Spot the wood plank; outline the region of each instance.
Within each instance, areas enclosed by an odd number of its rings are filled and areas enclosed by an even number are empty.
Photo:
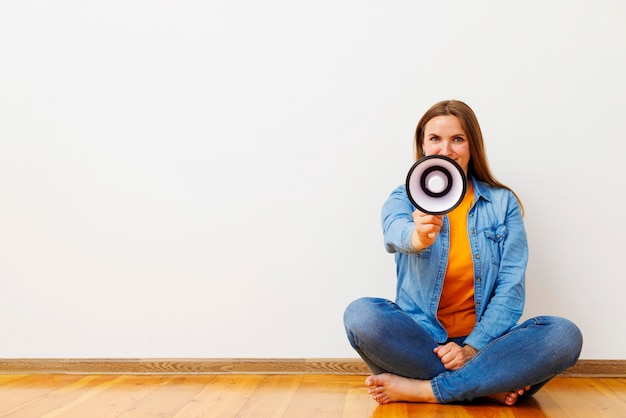
[[[118,418],[155,417],[159,416],[170,417],[174,415],[202,391],[204,387],[202,381],[199,381],[192,376],[184,375],[182,376],[174,377],[158,387],[158,389],[148,394],[143,402],[139,403],[132,408],[119,415]]]
[[[255,373],[266,374],[299,374],[368,375],[369,370],[362,360],[358,359],[0,359],[0,374],[154,374],[158,375],[167,374],[177,375],[182,374],[251,374]],[[561,376],[574,377],[626,377],[626,360],[579,360],[575,366],[561,374]]]
[[[300,388],[303,376],[299,375],[275,375],[273,376],[267,376],[261,385],[254,392],[250,400],[242,409],[238,411],[237,417],[265,417],[270,418],[277,417],[283,417],[293,398],[296,393]]]
[[[345,418],[358,417],[413,417],[417,416],[452,417],[515,417],[519,418],[600,417],[623,417],[626,410],[626,378],[555,378],[534,396],[520,399],[514,407],[508,407],[484,401],[467,402],[447,405],[398,403],[378,406],[368,395],[362,375],[313,375],[309,374],[237,375],[231,373],[220,375],[29,375],[0,377],[0,417],[57,417],[61,418],[84,417],[142,417],[165,416],[181,418],[186,417],[294,417],[303,418],[314,416]]]
[[[210,380],[203,380],[205,384],[202,390],[172,417],[177,418],[183,418],[192,417],[197,418],[223,416],[234,416],[236,412],[241,410],[250,400],[256,390],[268,377],[261,375],[247,375],[243,376],[225,375],[211,377]]]
[[[378,405],[375,401],[373,401],[365,389],[364,379],[362,376],[361,379],[357,379],[347,390],[346,397],[341,417],[343,418],[358,417],[370,417]]]
[[[551,417],[558,417],[571,418],[578,417],[582,418],[593,417],[600,417],[613,418],[624,417],[626,410],[624,391],[620,396],[606,396],[604,393],[607,386],[612,384],[604,379],[583,379],[571,378],[569,379],[559,378],[548,383],[538,394],[552,398],[558,406],[549,411]]]
[[[104,381],[95,385],[87,385],[90,386],[88,390],[81,391],[81,395],[46,413],[41,415],[41,418],[55,418],[61,416],[69,416],[65,413],[76,406],[80,405],[106,391],[111,387],[114,386],[121,381],[125,379],[125,376],[118,376],[113,378],[104,380]],[[101,405],[101,400],[99,400],[97,404]]]
[[[48,396],[59,388],[69,384],[81,378],[80,377],[69,375],[21,375],[19,379],[2,379],[2,383],[0,386],[0,417],[6,416],[16,410],[24,407]]]
[[[7,384],[12,384],[14,383],[18,380],[23,380],[27,379],[27,375],[0,375],[0,386],[6,383]]]
[[[95,390],[94,387],[104,383],[110,381],[111,377],[99,376],[80,376],[72,379],[68,379],[64,384],[57,386],[52,390],[38,396],[26,402],[17,408],[8,411],[0,416],[5,417],[21,417],[42,417],[51,412],[58,410],[66,405],[75,401],[83,396],[89,396],[90,393]],[[47,388],[51,387],[48,384]]]
[[[283,417],[303,418],[312,417],[341,417],[346,400],[347,390],[354,386],[354,379],[344,376],[336,376],[332,379],[328,379],[323,376],[315,375],[305,375],[302,379],[300,389],[293,397]],[[357,385],[362,388],[364,387],[362,382]]]
[[[573,367],[561,374],[561,376],[574,377],[626,377],[626,360],[583,360],[578,361]]]
[[[149,376],[123,375],[121,379],[116,380],[114,384],[109,387],[99,386],[100,392],[96,395],[84,400],[80,403],[76,403],[70,408],[66,407],[62,415],[63,418],[82,418],[86,417],[93,418],[102,418],[117,417],[124,413],[136,409],[139,404],[143,402],[153,393],[157,391],[163,386],[168,384],[174,378],[171,376]],[[115,379],[116,375],[107,375],[111,380]]]

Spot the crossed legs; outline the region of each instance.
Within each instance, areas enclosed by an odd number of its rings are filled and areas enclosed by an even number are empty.
[[[492,399],[507,405],[513,405],[522,394],[533,394],[553,377],[576,362],[582,346],[582,335],[576,326],[566,319],[554,317],[537,317],[520,324],[482,349],[460,369],[453,371],[446,370],[433,350],[438,344],[422,327],[392,302],[383,299],[362,298],[349,305],[344,316],[344,321],[350,342],[374,373],[365,380],[371,396],[379,403],[403,401],[412,402],[435,402],[442,403],[484,398]]]

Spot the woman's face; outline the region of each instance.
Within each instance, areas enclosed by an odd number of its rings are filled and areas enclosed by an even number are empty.
[[[429,120],[424,127],[424,134],[422,146],[423,150],[425,156],[434,155],[442,155],[450,158],[456,162],[462,168],[466,175],[470,159],[470,148],[468,139],[460,121],[456,116],[449,115],[437,116]]]

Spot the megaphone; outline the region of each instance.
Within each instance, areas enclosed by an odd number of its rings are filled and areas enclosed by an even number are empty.
[[[437,155],[431,155],[420,158],[410,169],[406,180],[406,189],[409,199],[417,209],[427,214],[438,215],[450,212],[462,202],[466,192],[467,180],[462,168],[453,160],[448,157]]]

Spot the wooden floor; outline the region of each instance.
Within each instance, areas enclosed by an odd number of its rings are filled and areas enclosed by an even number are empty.
[[[364,375],[219,375],[0,375],[0,417],[38,418],[43,417],[78,417],[82,418],[113,417],[313,417],[405,417],[424,416],[447,417],[626,417],[626,378],[584,378],[562,377],[554,379],[532,398],[520,400],[513,408],[478,402],[454,405],[394,404],[379,406],[369,397],[363,383]]]

